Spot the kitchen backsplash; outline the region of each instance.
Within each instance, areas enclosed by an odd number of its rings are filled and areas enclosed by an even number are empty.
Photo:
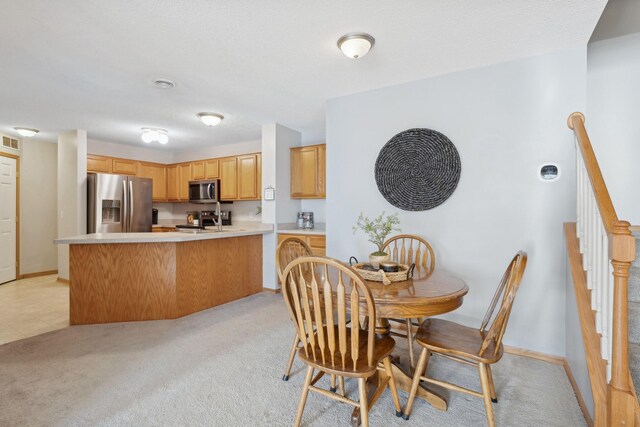
[[[180,203],[154,203],[153,207],[158,209],[158,220],[186,220],[187,212],[192,211],[211,210],[215,210],[215,205]],[[228,210],[232,212],[232,221],[261,221],[261,216],[257,214],[257,208],[261,205],[261,201],[236,201],[236,202],[225,204],[221,204],[221,210]]]

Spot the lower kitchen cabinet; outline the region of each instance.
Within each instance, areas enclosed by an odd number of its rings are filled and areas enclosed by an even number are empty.
[[[314,255],[319,256],[326,256],[326,235],[320,235],[292,234],[278,233],[278,244],[287,238],[294,237],[299,239],[307,243],[311,249]]]

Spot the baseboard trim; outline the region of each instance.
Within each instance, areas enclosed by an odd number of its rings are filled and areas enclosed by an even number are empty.
[[[593,427],[594,424],[580,390],[575,380],[568,362],[565,357],[558,356],[520,348],[508,346],[504,346],[504,352],[510,354],[534,359],[538,360],[563,366],[566,374],[578,401],[578,403],[586,423],[588,427]]]
[[[50,271],[45,271],[30,273],[20,275],[19,279],[24,279],[38,277],[56,274],[58,273],[58,270],[48,270]]]
[[[273,294],[277,294],[281,293],[281,288],[274,289],[270,288],[263,287],[262,290],[264,292]]]
[[[57,280],[55,280],[59,283],[68,284],[70,283],[70,280],[68,279],[60,278],[62,277],[57,277]]]

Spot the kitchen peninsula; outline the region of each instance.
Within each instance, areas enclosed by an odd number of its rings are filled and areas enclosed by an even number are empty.
[[[257,293],[262,291],[262,235],[273,232],[272,225],[258,224],[238,227],[226,227],[221,231],[208,230],[196,234],[177,232],[153,233],[123,233],[91,234],[59,239],[54,242],[60,244],[69,244],[70,274],[70,325],[166,319],[177,318]]]

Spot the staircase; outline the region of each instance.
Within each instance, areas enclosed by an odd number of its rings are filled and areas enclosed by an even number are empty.
[[[630,370],[636,392],[640,391],[640,233],[633,233],[636,240],[636,252],[637,256],[635,261],[629,271],[629,303],[628,307],[629,329],[629,362]]]

